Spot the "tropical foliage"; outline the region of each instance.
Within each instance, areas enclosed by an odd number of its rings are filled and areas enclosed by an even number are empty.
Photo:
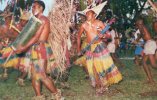
[[[152,32],[151,26],[150,24],[152,23],[154,15],[152,11],[151,9],[150,11],[151,6],[149,6],[147,2],[149,0],[108,0],[108,5],[104,7],[104,8],[101,13],[98,17],[100,19],[105,22],[108,18],[109,19],[113,17],[116,17],[117,19],[116,24],[114,24],[114,26],[119,32],[124,33],[124,31],[130,28],[134,28],[134,24],[136,19],[142,14],[143,17],[144,15],[144,18],[147,24],[150,31]],[[17,7],[15,15],[20,15],[19,12],[18,8],[26,9],[29,10],[31,6],[31,5],[34,0],[17,0]],[[82,10],[86,8],[87,6],[87,1],[89,0],[73,0],[78,2],[76,3],[79,3],[79,10]],[[11,0],[10,3],[11,4],[10,9],[13,9],[15,5],[15,2],[16,0]],[[156,2],[157,0],[153,0],[151,1]],[[0,0],[1,3],[4,0]],[[103,0],[101,1],[105,1],[107,0]]]
[[[140,17],[140,15],[142,12],[143,11],[149,8],[149,6],[146,8],[144,8],[146,4],[146,1],[148,0],[110,0],[109,3],[109,9],[111,9],[113,14],[117,17],[118,21],[116,26],[118,29],[118,30],[122,31],[128,29],[129,27],[133,27],[134,23],[134,22],[139,15]]]

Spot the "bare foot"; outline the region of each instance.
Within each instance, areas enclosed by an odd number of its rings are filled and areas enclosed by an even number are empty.
[[[96,95],[98,96],[102,96],[104,93],[105,92],[109,89],[107,88],[102,87],[98,89],[96,89]]]
[[[64,97],[62,97],[61,90],[59,89],[57,89],[57,93],[53,93],[51,96],[51,100],[64,100]]]
[[[65,89],[69,89],[70,87],[68,83],[66,82],[61,82],[61,87]]]
[[[4,73],[2,74],[0,74],[0,79],[5,80],[9,79],[8,78],[8,74]]]
[[[109,92],[109,88],[107,87],[103,87],[103,92]]]
[[[24,80],[22,78],[18,78],[17,82],[15,83],[18,84],[20,86],[25,86]]]

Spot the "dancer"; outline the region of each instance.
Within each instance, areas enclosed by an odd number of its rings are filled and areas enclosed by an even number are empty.
[[[157,68],[157,65],[155,59],[155,52],[157,48],[156,42],[153,40],[150,34],[150,33],[144,24],[143,19],[139,19],[136,21],[136,25],[138,29],[139,29],[141,34],[142,34],[143,38],[145,41],[144,47],[144,51],[142,52],[144,52],[143,63],[143,67],[148,79],[148,80],[147,84],[148,83],[154,84],[154,82],[149,66],[147,65],[147,61],[149,60],[153,68]]]
[[[111,85],[115,83],[117,83],[122,80],[122,76],[120,72],[119,72],[117,68],[114,64],[112,59],[106,46],[105,43],[102,42],[102,39],[99,39],[90,46],[86,52],[86,62],[87,68],[89,75],[89,76],[91,80],[91,85],[96,88],[96,94],[99,95],[103,94],[103,92],[107,89],[109,85]],[[77,41],[77,49],[79,53],[81,50],[81,41],[80,41],[82,33],[85,32],[87,37],[87,42],[89,43],[98,35],[102,38],[103,36],[99,34],[100,30],[104,29],[105,26],[104,25],[102,22],[96,19],[95,18],[96,15],[94,11],[93,10],[89,10],[86,14],[87,19],[81,26],[78,34]]]
[[[61,91],[55,87],[54,82],[46,75],[47,63],[48,58],[52,53],[50,46],[47,41],[49,36],[50,30],[50,23],[48,19],[48,18],[43,15],[43,12],[45,8],[45,5],[43,1],[37,0],[39,1],[34,1],[32,8],[32,12],[38,19],[42,21],[42,25],[38,28],[38,30],[31,40],[24,46],[19,49],[15,51],[16,53],[27,52],[29,57],[30,57],[32,65],[31,67],[31,71],[32,85],[36,94],[35,100],[45,100],[45,98],[41,93],[41,83],[46,86],[46,87],[52,94],[52,99],[61,100]]]

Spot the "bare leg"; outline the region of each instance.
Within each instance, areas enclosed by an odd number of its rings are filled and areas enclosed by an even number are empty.
[[[35,91],[36,95],[37,96],[41,96],[41,92],[40,88],[41,86],[40,81],[35,79],[36,78],[32,78],[32,85]]]
[[[27,76],[27,72],[22,72],[22,74],[19,78],[23,79]]]
[[[88,71],[86,66],[83,66],[83,69],[88,76]]]
[[[139,59],[138,55],[135,55],[135,57],[134,61],[136,65],[141,65],[139,63]]]
[[[157,51],[156,49],[155,56],[156,62],[157,60]]]
[[[97,72],[96,71],[95,67],[94,66],[93,70],[95,78],[96,84],[96,88],[100,88],[101,86],[100,79]]]
[[[40,74],[40,76],[42,80],[41,81],[48,90],[52,93],[57,93],[57,88],[55,86],[53,81],[50,81],[52,80],[48,77],[47,77],[46,73],[47,65],[47,60],[43,60],[43,65],[44,63],[43,67],[44,65],[45,72]]]
[[[114,54],[115,53],[111,53],[111,58],[112,56],[113,61],[117,63],[117,60]]]
[[[150,55],[148,56],[150,61],[153,68],[157,68],[156,59],[155,60],[155,55]]]
[[[27,76],[27,72],[22,72],[22,75],[18,78],[17,83],[21,86],[25,86],[24,82],[24,78]]]
[[[101,81],[99,77],[97,72],[96,71],[95,67],[94,66],[93,70],[95,78],[96,84],[96,95],[102,95],[104,91],[103,92],[103,87],[101,83]]]
[[[53,99],[58,100],[62,100],[63,99],[61,95],[61,91],[55,87],[54,83],[46,74],[46,70],[45,71],[45,72],[40,74],[41,80],[41,81],[44,85],[52,94],[52,95],[51,99],[55,100]],[[44,61],[44,63],[45,69],[46,69],[47,63],[47,61]]]
[[[39,63],[41,69],[39,70],[41,71],[37,71],[34,66],[33,68],[32,66],[32,70],[33,76],[32,75],[33,80],[32,78],[32,84],[36,94],[36,96],[41,96],[41,89],[40,91],[41,86],[40,82],[42,82],[45,87],[53,94],[56,93],[54,94],[58,94],[58,92],[55,86],[54,85],[54,84],[51,80],[46,74],[47,61],[42,59],[42,60],[35,62],[34,61],[34,65],[35,63]]]
[[[43,77],[45,78],[41,80],[45,87],[52,93],[57,93],[57,88],[55,86],[53,81],[48,77]]]
[[[84,70],[86,74],[85,78],[88,79],[89,78],[89,74],[86,66],[83,66],[83,70]]]
[[[6,78],[8,78],[8,72],[7,74],[8,69],[6,68],[5,67],[3,77]]]
[[[150,69],[147,64],[148,56],[144,55],[143,62],[143,67],[146,74],[149,82],[152,83],[154,83],[154,81],[152,77],[152,75]]]

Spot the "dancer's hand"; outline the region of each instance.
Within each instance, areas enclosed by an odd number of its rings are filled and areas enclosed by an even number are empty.
[[[19,54],[26,51],[27,50],[23,47],[19,47],[19,49],[15,50],[15,53]]]
[[[77,55],[78,57],[82,55],[81,51],[80,53],[79,51]]]
[[[103,38],[104,36],[104,35],[100,33],[98,34],[99,38]]]

